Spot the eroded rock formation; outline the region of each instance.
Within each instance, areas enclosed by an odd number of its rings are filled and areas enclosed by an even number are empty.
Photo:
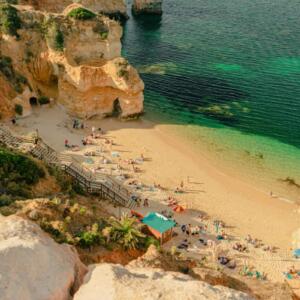
[[[121,45],[122,27],[115,21],[107,17],[88,12],[89,16],[86,20],[69,16],[72,11],[85,8],[79,4],[72,4],[68,7],[64,7],[63,2],[43,1],[31,1],[30,4],[38,8],[45,4],[50,9],[53,3],[53,10],[63,9],[62,14],[54,14],[32,9],[27,6],[15,6],[21,25],[15,34],[8,33],[2,28],[0,35],[0,49],[1,57],[9,60],[9,66],[11,70],[9,74],[0,66],[1,80],[8,81],[4,88],[0,86],[0,89],[6,89],[0,106],[5,108],[5,115],[11,115],[15,104],[20,103],[24,108],[24,113],[29,113],[30,109],[29,99],[33,97],[47,96],[66,106],[70,114],[80,117],[90,117],[96,115],[106,116],[114,113],[126,118],[138,115],[143,111],[143,95],[144,85],[137,72],[121,55]],[[80,1],[88,3],[90,8],[92,4],[101,6],[102,1]],[[7,87],[12,86],[10,78],[13,78],[13,90],[9,94]],[[55,8],[54,2],[60,7]]]
[[[16,216],[4,217],[0,215],[0,295],[2,300],[22,299],[23,300],[68,300],[79,287],[86,272],[86,268],[79,260],[76,250],[68,245],[60,245],[55,242],[38,227],[40,226]]]
[[[162,0],[134,0],[133,4],[132,9],[135,14],[154,14],[161,15],[163,11],[162,10]]]
[[[126,5],[125,0],[77,0],[78,1],[72,0],[62,0],[58,1],[50,0],[19,0],[19,4],[25,5],[29,5],[33,7],[38,10],[55,13],[60,13],[68,6],[74,3],[82,5],[88,9],[96,13],[100,13],[105,14],[111,16],[115,16],[119,19],[120,18],[128,18],[126,10]]]

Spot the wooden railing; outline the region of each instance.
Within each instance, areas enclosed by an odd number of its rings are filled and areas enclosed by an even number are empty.
[[[82,167],[81,163],[71,155],[59,153],[47,144],[39,137],[37,144],[34,138],[18,136],[13,134],[10,129],[4,126],[0,125],[0,138],[1,142],[12,148],[18,148],[21,144],[28,143],[34,144],[34,146],[30,152],[34,156],[43,161],[47,164],[61,168],[89,193],[98,193],[102,198],[110,200],[119,205],[130,208],[134,208],[136,205],[134,194],[122,184],[117,181],[114,177],[104,174],[95,174],[88,170]]]

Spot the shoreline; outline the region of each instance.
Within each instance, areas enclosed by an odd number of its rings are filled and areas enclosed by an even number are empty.
[[[300,190],[297,186],[289,185],[286,178],[290,178],[294,179],[293,175],[295,175],[295,181],[297,184],[300,178],[300,173],[292,170],[292,177],[288,169],[281,170],[282,162],[279,165],[267,156],[272,156],[272,154],[264,153],[262,158],[258,158],[256,153],[251,153],[252,157],[244,154],[249,150],[244,146],[238,148],[234,145],[230,148],[230,141],[226,146],[222,147],[221,141],[214,138],[210,139],[210,134],[212,135],[217,131],[214,129],[204,129],[200,126],[188,125],[186,129],[184,125],[175,125],[171,124],[167,130],[183,142],[189,144],[189,147],[193,149],[203,156],[220,172],[235,178],[239,178],[246,183],[275,199],[300,205]],[[270,161],[272,161],[272,166],[270,167]]]
[[[141,153],[151,156],[153,161],[148,162],[143,173],[138,175],[141,180],[149,184],[159,182],[164,186],[175,188],[182,181],[186,182],[187,177],[196,178],[202,182],[206,189],[202,193],[187,195],[183,195],[184,201],[188,202],[211,215],[216,213],[218,218],[226,217],[225,223],[231,223],[230,218],[225,215],[232,215],[228,206],[233,208],[242,207],[239,202],[245,203],[251,212],[255,213],[251,207],[256,205],[258,209],[260,205],[273,207],[277,205],[277,216],[282,216],[278,209],[280,207],[288,214],[293,213],[299,206],[285,197],[270,197],[267,191],[245,180],[244,176],[236,177],[236,173],[226,169],[226,165],[212,159],[204,147],[200,148],[198,142],[197,144],[182,135],[179,129],[183,127],[182,125],[168,125],[150,121],[145,118],[134,121],[123,121],[110,118],[104,119],[93,119],[87,122],[90,128],[95,125],[102,128],[121,145],[124,150],[116,149],[124,152],[124,157],[128,158],[134,156],[139,157]],[[69,118],[64,109],[54,105],[54,108],[43,108],[30,116],[20,120],[19,124],[29,128],[33,131],[38,127],[40,133],[52,146],[60,151],[64,149],[63,142],[67,136],[67,132],[62,135],[59,142],[59,131],[65,131],[65,118]],[[214,199],[212,205],[202,200],[204,193],[206,197]],[[81,144],[81,138],[75,133],[73,141],[77,144]],[[236,221],[240,218],[238,213],[233,216],[235,227],[240,227]],[[296,222],[298,226],[294,226],[294,231],[300,226],[300,222]],[[286,246],[290,238],[284,238]],[[223,206],[224,210],[217,209]],[[180,172],[174,174],[178,169]],[[246,235],[244,229],[242,234]]]
[[[242,242],[248,234],[267,245],[278,248],[272,262],[260,261],[265,257],[270,255],[259,249],[246,255],[244,259],[258,265],[262,270],[266,269],[276,280],[283,280],[282,273],[290,263],[297,265],[300,263],[291,259],[292,235],[300,226],[299,218],[300,210],[296,204],[280,200],[272,197],[256,186],[248,183],[241,178],[237,178],[226,172],[223,168],[211,163],[210,159],[196,147],[192,147],[184,138],[172,133],[177,127],[173,125],[163,125],[144,120],[126,122],[114,119],[94,119],[84,123],[89,127],[83,130],[72,129],[72,119],[62,110],[56,106],[52,108],[41,108],[28,117],[18,121],[18,126],[13,129],[19,133],[34,132],[37,128],[41,137],[59,152],[67,152],[63,144],[66,137],[71,144],[80,145],[80,151],[73,154],[80,155],[89,150],[96,150],[97,146],[81,147],[81,139],[91,132],[92,125],[105,131],[104,137],[114,141],[113,147],[108,148],[107,153],[118,152],[122,161],[139,158],[142,153],[146,160],[139,166],[140,172],[134,173],[130,172],[134,179],[148,186],[154,186],[158,184],[162,187],[161,191],[153,193],[147,192],[142,194],[150,200],[150,209],[161,210],[163,201],[171,195],[187,208],[187,213],[182,216],[178,213],[177,218],[183,218],[185,222],[194,221],[196,215],[203,214],[209,216],[210,220],[222,220],[226,225],[226,233]],[[184,181],[184,194],[174,194],[175,188],[179,186]],[[85,165],[92,169],[99,164],[97,157],[92,157],[93,163]],[[273,268],[277,271],[273,274]]]

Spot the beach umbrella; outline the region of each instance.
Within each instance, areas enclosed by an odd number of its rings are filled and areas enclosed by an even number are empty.
[[[184,211],[185,210],[182,206],[178,205],[173,209],[174,211],[179,213]]]
[[[295,249],[293,252],[293,254],[296,258],[300,258],[300,249]]]

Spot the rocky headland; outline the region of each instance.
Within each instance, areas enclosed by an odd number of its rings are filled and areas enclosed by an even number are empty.
[[[2,117],[11,116],[15,113],[16,106],[19,107],[17,113],[24,115],[30,114],[32,104],[40,103],[57,102],[65,106],[71,115],[86,118],[97,115],[106,116],[114,113],[122,117],[133,117],[143,112],[143,93],[144,85],[137,72],[121,55],[121,44],[122,28],[119,23],[103,15],[97,14],[104,7],[106,12],[123,11],[123,1],[118,1],[122,4],[119,9],[116,0],[106,6],[101,6],[102,1],[81,1],[89,7],[88,9],[79,4],[66,5],[68,1],[63,1],[58,4],[51,1],[28,1],[28,5],[19,5],[1,4],[0,9],[1,20],[0,47],[0,92],[0,104]]]

